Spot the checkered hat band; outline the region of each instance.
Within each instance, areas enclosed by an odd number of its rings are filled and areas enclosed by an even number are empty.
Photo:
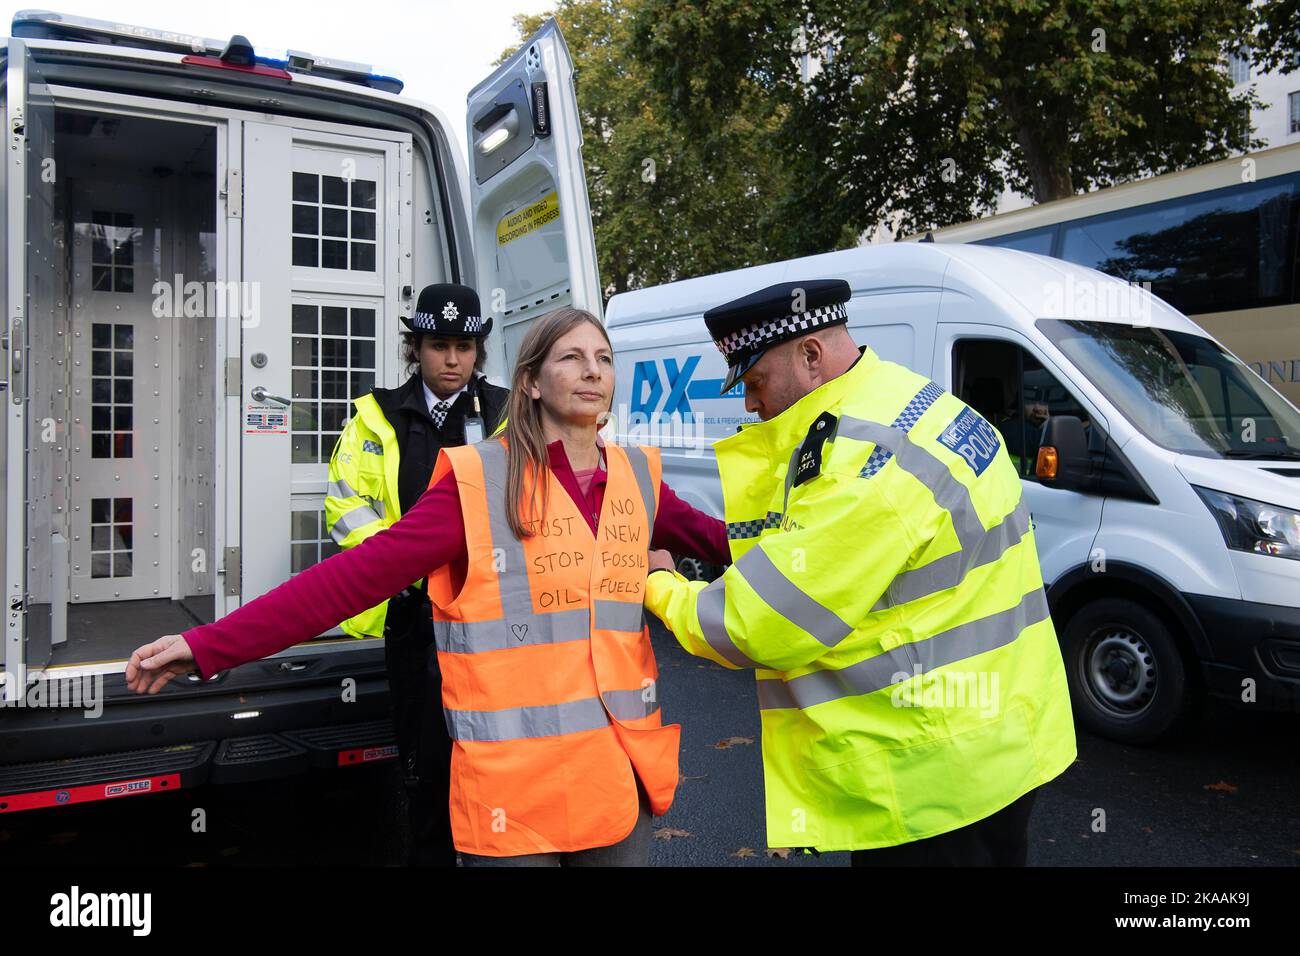
[[[413,316],[412,323],[426,330],[433,331],[438,330],[439,321],[445,327],[455,324],[443,319],[442,314],[425,313],[416,311]],[[463,315],[458,318],[463,321],[464,331],[468,333],[475,333],[481,330],[483,323],[481,316]]]
[[[839,322],[847,322],[847,312],[843,304],[837,303],[801,313],[788,313],[731,334],[714,343],[730,364],[732,356],[752,351],[769,343],[794,337],[819,327]]]

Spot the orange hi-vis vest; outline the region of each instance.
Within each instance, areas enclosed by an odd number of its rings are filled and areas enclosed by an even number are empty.
[[[510,531],[505,508],[506,447],[503,438],[441,451],[430,485],[453,471],[460,498],[468,558],[465,582],[457,592],[447,565],[431,573],[428,578],[447,727],[454,741],[449,805],[456,848],[488,857],[574,851],[617,843],[631,833],[639,814],[638,777],[655,814],[665,813],[677,786],[680,725],[663,726],[657,689],[658,671],[643,610],[648,552],[660,487],[661,465],[657,448],[605,445],[608,478],[596,536],[565,487],[550,473],[546,514],[522,542]],[[530,500],[534,479],[531,468],[525,478],[524,501]]]

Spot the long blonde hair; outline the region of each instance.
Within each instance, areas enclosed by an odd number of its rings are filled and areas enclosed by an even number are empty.
[[[612,350],[606,330],[597,317],[588,311],[568,307],[555,310],[535,320],[521,342],[512,375],[505,434],[508,444],[505,511],[511,529],[519,540],[534,534],[526,526],[545,517],[549,501],[549,459],[541,419],[541,403],[529,396],[528,385],[537,381],[542,364],[557,341],[582,322],[589,322],[598,329]],[[532,492],[527,502],[523,501],[524,477],[530,464],[534,477]]]

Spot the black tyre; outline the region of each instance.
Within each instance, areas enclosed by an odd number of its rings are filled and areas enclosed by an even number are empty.
[[[1100,736],[1125,743],[1146,744],[1174,735],[1185,725],[1193,709],[1194,689],[1189,681],[1187,664],[1170,627],[1145,605],[1123,598],[1103,598],[1084,605],[1068,620],[1062,639],[1064,660],[1076,719],[1083,727]]]
[[[689,580],[694,580],[710,582],[716,579],[725,571],[725,567],[705,562],[696,558],[674,555],[677,571]]]

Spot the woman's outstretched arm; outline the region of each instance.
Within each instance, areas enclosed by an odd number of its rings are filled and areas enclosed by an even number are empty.
[[[219,671],[270,655],[328,630],[343,620],[386,599],[437,568],[465,556],[465,540],[455,476],[449,474],[422,495],[413,507],[392,526],[310,568],[215,622],[188,630],[182,636],[192,652],[197,671],[205,678]],[[129,664],[127,678],[133,679]]]

